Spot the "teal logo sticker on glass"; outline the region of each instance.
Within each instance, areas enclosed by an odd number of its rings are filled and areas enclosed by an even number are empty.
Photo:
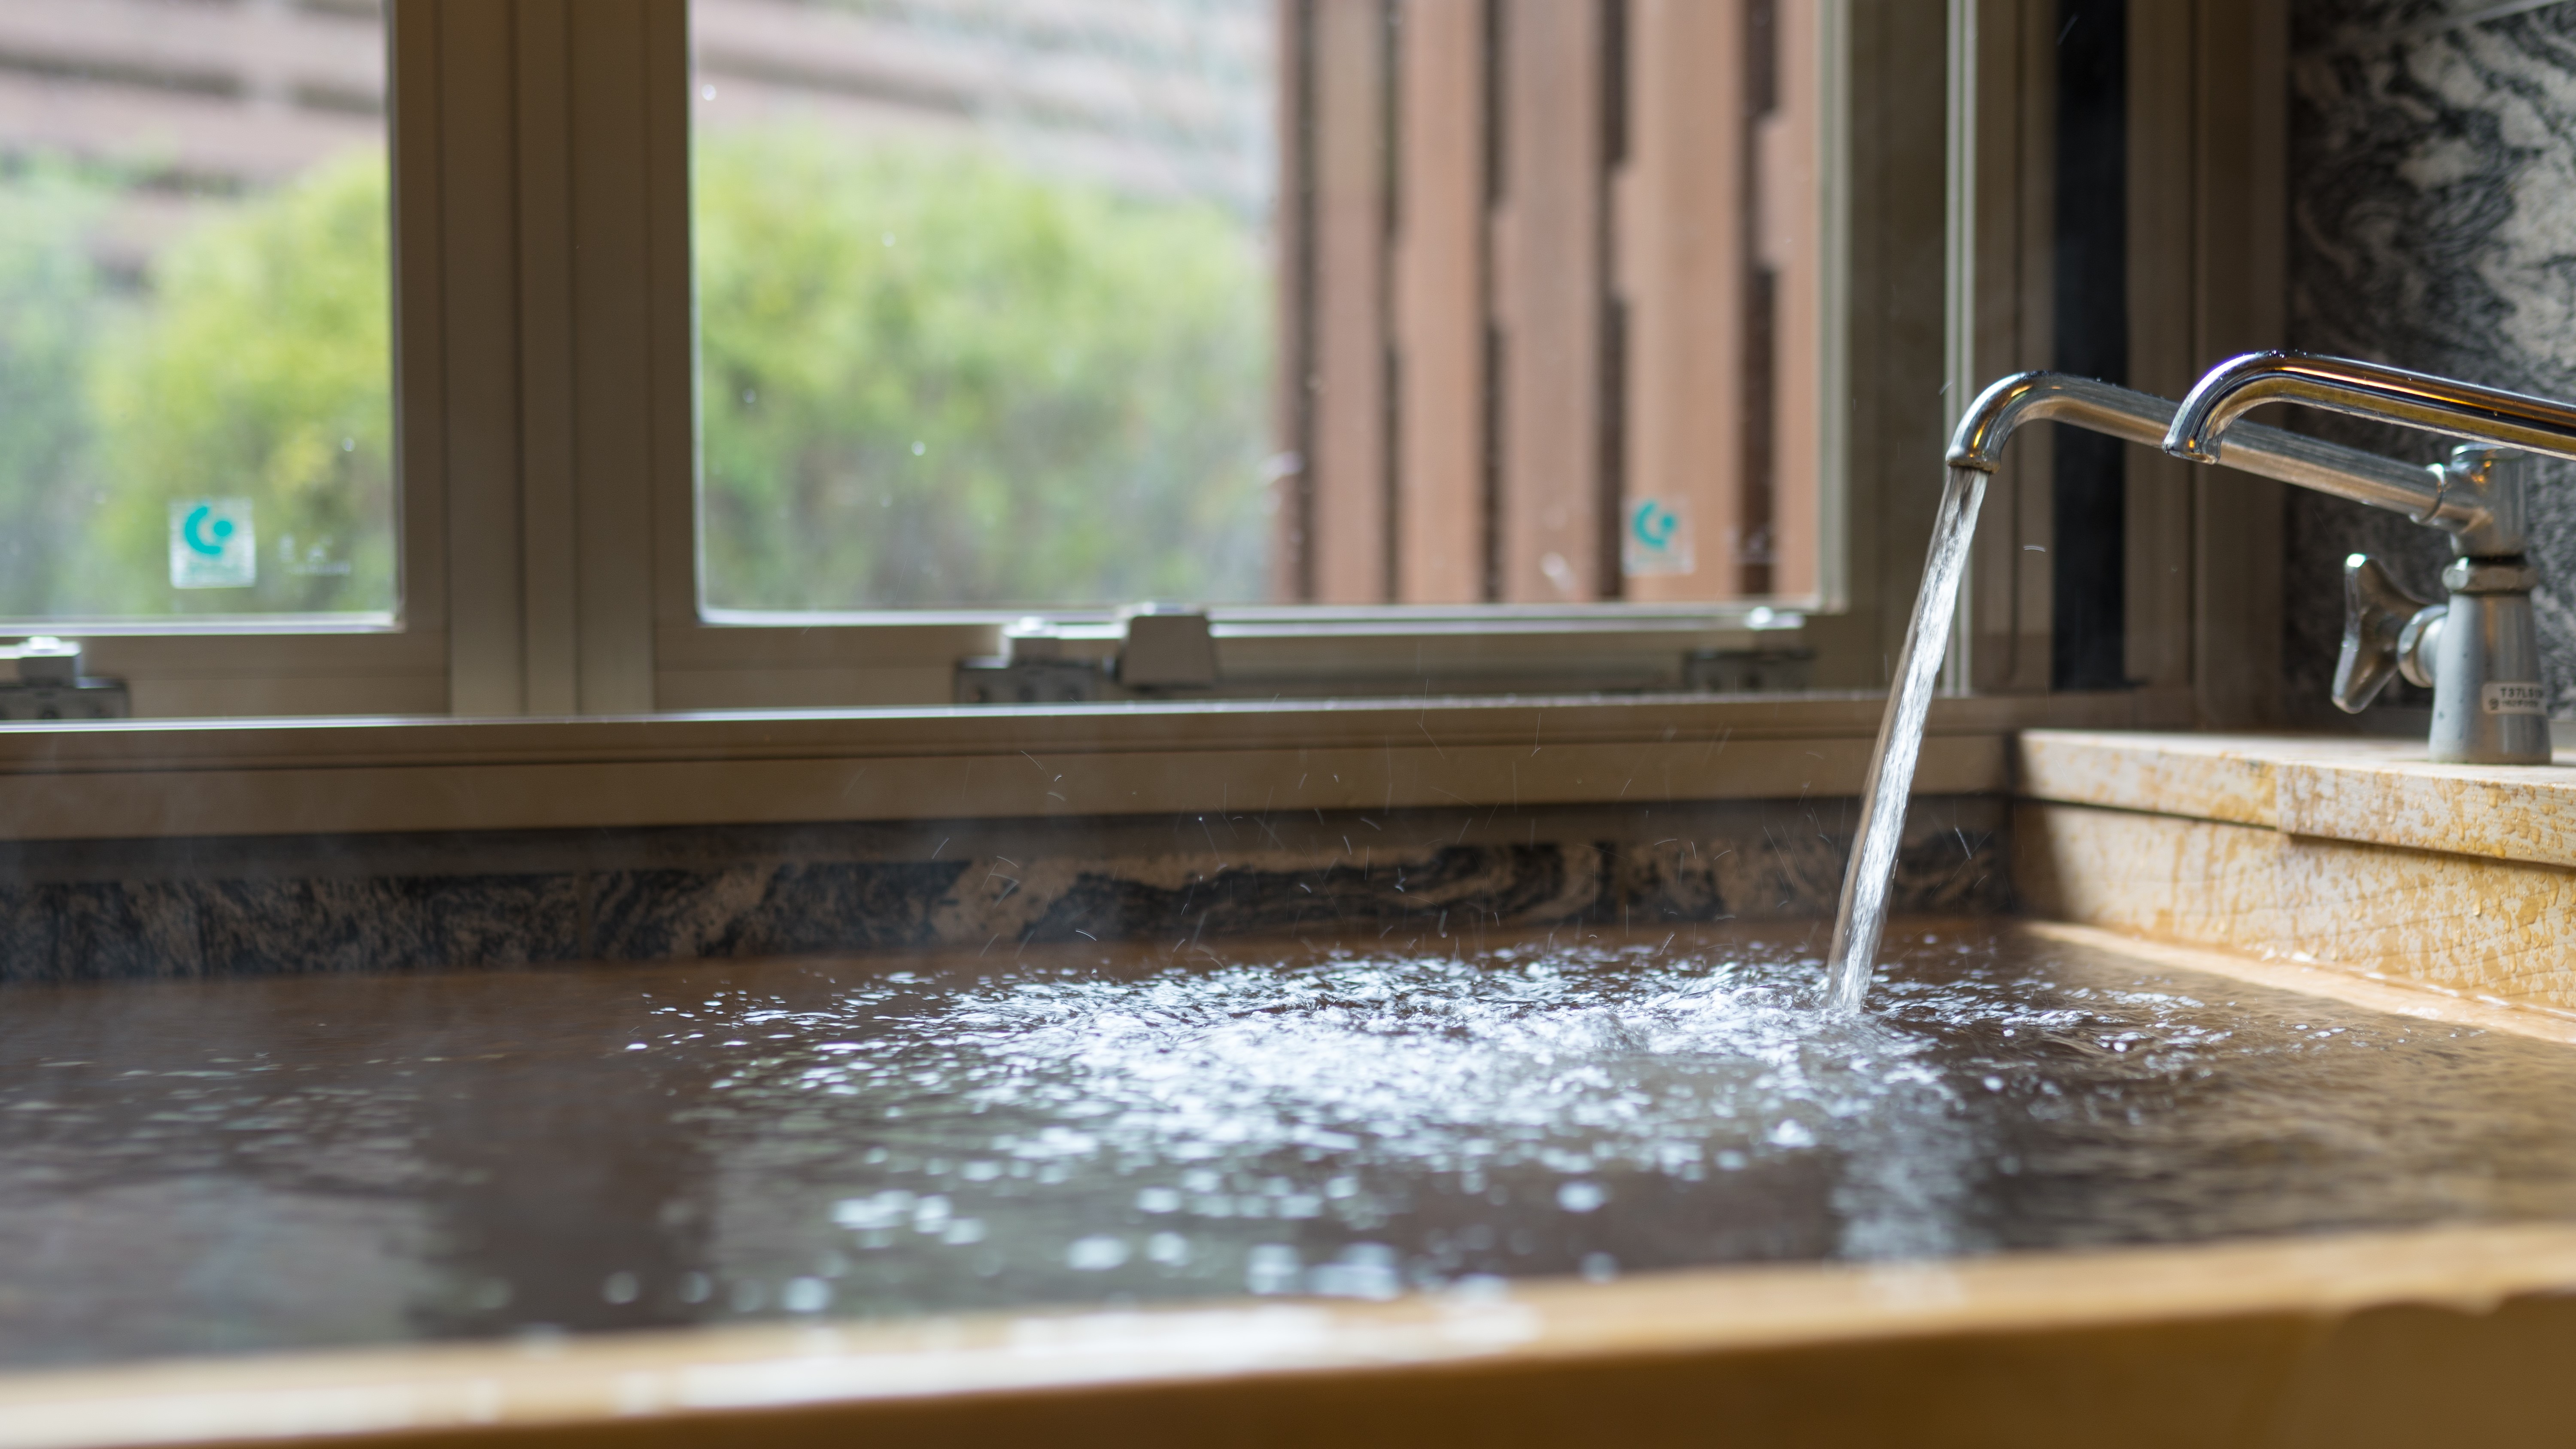
[[[1694,570],[1691,537],[1684,506],[1677,501],[1646,497],[1632,502],[1626,510],[1622,544],[1623,573],[1627,576],[1688,575]]]
[[[182,589],[250,587],[256,583],[256,543],[251,499],[185,499],[170,504],[169,573],[171,586]]]

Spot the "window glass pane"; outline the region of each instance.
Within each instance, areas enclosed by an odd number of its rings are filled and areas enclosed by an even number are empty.
[[[1272,365],[1272,0],[695,0],[694,218],[700,337],[703,602],[714,610],[857,610],[909,606],[1095,604],[1150,597],[1221,601],[1267,597],[1277,498],[1268,384]]]
[[[383,20],[374,0],[24,0],[0,5],[0,617],[27,620],[326,614],[387,618],[397,605]]]
[[[719,610],[851,610],[914,605],[1097,605],[1153,598],[1372,605],[1829,602],[1833,470],[1826,175],[1827,6],[1746,0],[697,0],[696,208],[703,412],[703,601]]]
[[[1826,461],[1821,115],[1829,6],[1799,0],[1319,0],[1303,8],[1306,112],[1294,234],[1306,239],[1296,449],[1304,461],[1280,570],[1299,597],[1335,604],[1812,601],[1822,596]]]

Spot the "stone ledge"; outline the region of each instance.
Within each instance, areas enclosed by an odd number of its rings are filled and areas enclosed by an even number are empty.
[[[2036,917],[2300,964],[2322,964],[2510,1006],[2576,1013],[2576,871],[2562,866],[2334,839],[2219,821],[2087,806],[2023,802],[2012,812],[2013,883],[2018,905]]]
[[[2549,865],[2576,866],[2576,768],[2576,751],[2562,751],[2553,765],[2517,767],[2441,765],[2425,762],[2419,742],[2273,735],[2207,735],[2115,731],[2031,730],[2018,735],[2013,753],[2015,793],[2026,800],[2100,807],[2270,829],[2293,835]]]

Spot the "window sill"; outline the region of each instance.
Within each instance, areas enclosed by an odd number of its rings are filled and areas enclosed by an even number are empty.
[[[0,727],[0,839],[35,840],[1012,818],[1226,811],[1247,813],[1851,796],[1859,789],[1882,706],[1872,694],[1309,702],[1161,702],[1087,706],[899,709],[489,721],[400,718],[270,721],[61,723]],[[2007,788],[2009,732],[2029,724],[2131,728],[2184,723],[2185,699],[2140,691],[2114,695],[1942,700],[1936,707],[1917,782],[1924,794],[1993,793]]]

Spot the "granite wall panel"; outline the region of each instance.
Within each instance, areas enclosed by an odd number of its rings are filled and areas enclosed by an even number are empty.
[[[2562,399],[2576,399],[2576,5],[2553,4],[2501,15],[2485,0],[2293,0],[2288,342],[2301,349],[2370,359]],[[2341,630],[2341,560],[2352,551],[2379,554],[2416,593],[2434,597],[2446,554],[2441,537],[2390,514],[2291,489],[2285,574],[2286,683],[2294,706],[2326,698]],[[2553,715],[2576,718],[2576,488],[2576,466],[2535,461],[2538,607]],[[2265,419],[2419,461],[2437,460],[2445,445],[2436,437],[2299,410],[2273,409]],[[2391,702],[2429,704],[2407,686]]]
[[[1259,935],[1452,935],[1577,923],[1631,926],[1738,918],[1828,920],[1836,904],[1852,812],[1848,800],[1546,810],[1023,822],[228,841],[176,839],[0,849],[0,981],[71,981],[316,972],[383,972],[957,948],[984,951],[1030,943]],[[1917,800],[1895,892],[1902,909],[1950,914],[1992,912],[2009,904],[2000,800]]]

